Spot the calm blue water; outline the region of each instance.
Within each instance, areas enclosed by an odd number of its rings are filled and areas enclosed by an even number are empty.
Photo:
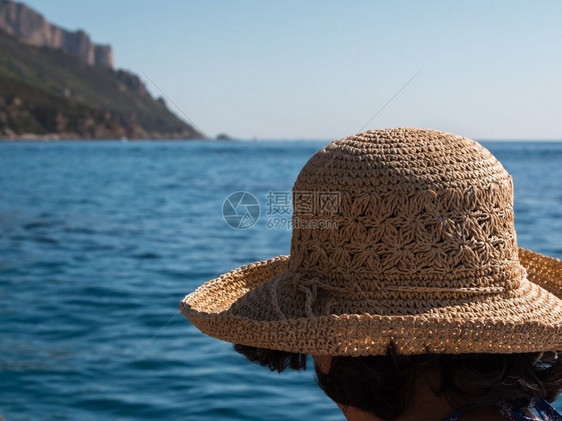
[[[234,166],[213,144],[202,142],[111,142],[0,143],[0,412],[6,420],[140,420],[262,420],[343,419],[336,407],[316,387],[311,372],[275,374],[249,363],[231,350],[231,345],[202,336],[176,310],[179,301],[201,283],[237,266],[289,252],[290,232],[280,229],[267,229],[265,216],[252,228],[236,232],[222,220],[221,207],[228,194],[242,190],[254,193],[264,208],[268,191],[289,191],[300,168],[313,153],[327,142],[220,143],[220,147],[239,167]],[[520,245],[562,258],[562,143],[484,143],[514,176],[516,196],[516,224]]]

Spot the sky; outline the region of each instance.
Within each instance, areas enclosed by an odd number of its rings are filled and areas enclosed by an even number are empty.
[[[350,1],[142,0],[27,0],[23,2],[40,12],[51,22],[70,30],[84,29],[96,43],[107,43],[112,46],[116,68],[123,68],[138,74],[154,96],[165,96],[169,107],[184,120],[188,118],[209,136],[225,133],[239,139],[336,139],[366,130],[390,127],[423,127],[443,130],[481,140],[502,139],[562,139],[562,2],[558,0],[545,1]]]

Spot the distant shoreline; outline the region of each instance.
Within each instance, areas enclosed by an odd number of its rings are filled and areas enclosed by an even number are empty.
[[[23,135],[19,135],[15,137],[0,137],[0,142],[17,142],[40,141],[46,142],[53,141],[74,141],[78,142],[83,141],[142,141],[159,140],[182,141],[211,140],[208,138],[194,138],[178,137],[157,135],[148,137],[136,138],[108,138],[86,137],[81,137],[69,135],[59,135],[49,134],[45,135],[25,134]]]

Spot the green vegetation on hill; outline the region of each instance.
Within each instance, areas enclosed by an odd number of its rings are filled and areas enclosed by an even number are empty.
[[[167,109],[163,101],[152,98],[136,75],[125,71],[84,64],[77,58],[60,50],[33,47],[19,42],[10,36],[0,31],[0,138],[20,137],[26,135],[56,135],[67,138],[203,138],[202,134],[181,120]]]

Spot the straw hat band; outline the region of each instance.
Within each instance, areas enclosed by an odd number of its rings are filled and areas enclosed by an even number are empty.
[[[503,308],[501,303],[507,299],[516,301],[528,299],[530,283],[524,277],[515,289],[507,290],[500,287],[480,288],[394,288],[365,291],[353,285],[347,288],[334,287],[317,279],[304,279],[300,276],[286,272],[274,280],[271,284],[259,289],[255,294],[260,295],[267,294],[272,308],[266,312],[261,310],[259,316],[267,320],[320,316],[332,314],[363,314],[410,315],[439,312],[443,308],[455,307],[458,314],[468,311],[469,316],[474,308],[464,307],[468,304],[480,303],[478,305],[498,312],[502,317],[519,316],[518,309],[512,306]],[[254,303],[250,295],[246,304],[254,310],[250,310],[244,305],[236,303],[227,313],[233,315],[256,311],[257,299]],[[540,311],[549,311],[542,307]]]
[[[402,303],[406,307],[413,309],[424,307],[430,302],[433,307],[437,302],[441,304],[447,299],[454,299],[457,305],[460,299],[478,295],[497,295],[509,292],[521,286],[521,281],[511,282],[510,289],[498,286],[484,287],[445,287],[401,286],[385,285],[384,287],[366,289],[362,288],[357,284],[351,283],[349,287],[339,287],[323,282],[318,278],[303,279],[299,274],[287,274],[276,279],[270,290],[271,303],[280,320],[286,320],[286,316],[279,304],[277,292],[277,284],[285,279],[289,279],[295,291],[305,294],[304,316],[310,317],[333,314],[345,314],[352,306],[354,311],[358,310],[356,305],[345,305],[346,311],[338,311],[333,308],[338,303],[354,301],[361,303],[369,302],[372,309],[377,309],[377,313],[381,314],[381,308],[389,306],[380,303],[386,301],[395,312],[397,308],[396,302]],[[323,308],[319,311],[314,309],[318,297]],[[420,299],[425,305],[419,306]]]
[[[354,282],[343,277],[344,281],[327,281],[317,277],[307,277],[301,274],[288,272],[282,275],[279,279],[291,279],[291,283],[296,290],[301,291],[310,290],[311,288],[323,290],[330,293],[342,296],[377,299],[393,299],[418,297],[423,294],[428,300],[433,295],[440,296],[448,294],[459,298],[472,295],[505,293],[516,289],[520,287],[525,274],[524,269],[521,268],[522,277],[512,277],[501,285],[477,286],[471,286],[467,283],[462,286],[448,286],[446,282],[439,283],[444,286],[431,286],[435,283],[421,282],[417,285],[408,284],[405,282],[400,285],[387,283],[382,280],[374,280],[370,282]]]

